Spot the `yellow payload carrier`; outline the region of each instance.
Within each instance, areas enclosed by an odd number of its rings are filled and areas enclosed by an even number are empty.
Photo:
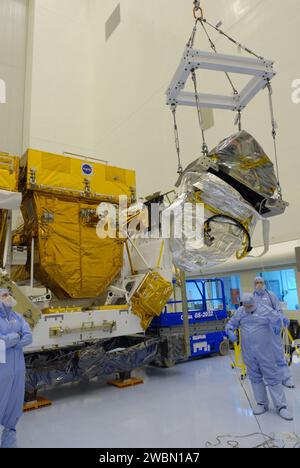
[[[134,171],[117,168],[95,160],[75,156],[65,156],[29,149],[22,158],[0,154],[0,242],[1,266],[10,276],[2,276],[2,286],[11,286],[18,297],[18,311],[24,315],[34,330],[34,340],[29,352],[61,348],[110,337],[130,335],[143,332],[151,322],[153,317],[160,314],[172,293],[172,271],[165,272],[163,257],[157,269],[156,260],[162,256],[162,243],[145,243],[146,252],[153,258],[153,265],[137,265],[135,259],[143,258],[143,244],[136,248],[118,235],[114,238],[99,238],[96,229],[100,219],[98,209],[100,203],[112,205],[118,210],[120,196],[127,196],[128,208],[136,202],[136,179]],[[23,223],[18,215],[11,219],[17,207],[21,209]]]
[[[0,258],[2,259],[8,256],[7,248],[8,244],[7,235],[11,229],[11,218],[9,215],[10,211],[19,207],[21,200],[21,196],[18,192],[19,168],[19,158],[15,156],[10,156],[9,154],[0,152],[0,197],[1,203],[0,216]]]
[[[124,242],[117,239],[101,239],[97,236],[96,227],[98,222],[97,209],[101,201],[118,205],[120,195],[126,195],[131,202],[135,201],[136,193],[135,173],[132,171],[120,169],[97,163],[87,163],[82,160],[29,150],[20,162],[21,182],[24,192],[22,211],[24,222],[24,230],[17,235],[25,240],[29,249],[32,239],[36,239],[34,257],[36,278],[45,285],[60,299],[70,298],[79,299],[98,297],[103,294],[119,273],[123,265],[123,256]],[[27,274],[30,266],[27,264]]]
[[[0,186],[1,190],[4,190],[13,192],[17,192],[18,190],[19,163],[19,158],[15,156],[12,156],[8,154],[0,152]]]

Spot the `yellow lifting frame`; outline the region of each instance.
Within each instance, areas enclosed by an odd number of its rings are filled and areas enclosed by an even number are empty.
[[[244,362],[242,352],[242,341],[240,329],[236,332],[236,333],[239,339],[238,343],[234,343],[234,360],[231,365],[232,370],[233,369],[240,369],[241,371],[241,379],[243,380],[246,378],[247,374],[247,368]]]
[[[294,340],[288,328],[286,328],[285,331],[290,342],[291,342],[291,346],[295,348],[295,351],[298,357],[300,357],[300,346],[294,342],[298,340]],[[288,360],[293,356],[291,356],[287,353],[285,353],[287,360]]]

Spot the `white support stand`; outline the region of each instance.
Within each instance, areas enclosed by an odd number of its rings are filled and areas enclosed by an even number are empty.
[[[12,210],[8,210],[7,219],[7,227],[6,234],[4,251],[3,258],[3,267],[6,271],[9,276],[11,272],[12,256]]]
[[[184,91],[187,81],[191,74],[192,70],[196,70],[200,69],[245,75],[249,75],[251,78],[249,82],[239,94],[230,96],[198,93],[200,108],[220,109],[236,111],[242,111],[247,105],[258,93],[258,92],[266,87],[268,80],[271,80],[276,74],[273,68],[274,62],[270,60],[259,59],[237,56],[212,53],[193,49],[187,46],[182,59],[173,79],[166,93],[167,97],[167,104],[171,106],[184,106],[197,107],[195,93]]]
[[[7,222],[7,226],[3,259],[3,267],[10,276],[11,271],[12,259],[12,222],[13,210],[18,210],[20,207],[22,199],[22,194],[18,192],[12,192],[4,190],[0,190],[0,210],[7,210],[8,214]]]
[[[35,241],[34,237],[32,237],[31,248],[31,262],[30,279],[30,283],[31,291],[33,291],[34,285],[34,263],[35,245]]]
[[[300,300],[300,264],[298,256],[298,248],[299,247],[295,248],[295,257],[296,265],[297,265],[295,270],[296,274],[297,291],[298,297],[298,304]]]

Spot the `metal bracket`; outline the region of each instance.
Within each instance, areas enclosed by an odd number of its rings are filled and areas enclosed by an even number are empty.
[[[31,188],[36,187],[36,170],[32,168],[30,171],[30,184]]]
[[[54,327],[50,328],[49,333],[50,338],[54,338],[61,337],[64,335],[69,335],[71,334],[91,332],[102,331],[106,333],[111,333],[117,329],[117,325],[116,321],[108,321],[104,320],[102,325],[95,325],[94,322],[83,322],[81,328],[70,328]]]
[[[197,105],[194,93],[183,91],[191,74],[195,70],[200,69],[245,75],[249,75],[251,78],[249,82],[239,94],[229,96],[223,95],[206,94],[198,93],[200,107],[205,108],[239,111],[243,110],[252,99],[257,95],[259,91],[265,88],[267,84],[276,74],[273,68],[274,62],[270,60],[260,59],[206,52],[187,47],[184,52],[183,57],[172,81],[166,93],[167,97],[167,103],[170,107],[179,105],[184,106],[196,107]]]
[[[199,158],[199,163],[205,171],[208,171],[210,169],[214,169],[215,171],[219,171],[219,167],[218,164],[213,162],[212,159],[206,156],[203,156]]]
[[[39,296],[33,296],[29,297],[33,304],[44,303],[44,302],[48,302],[50,301],[52,297],[52,293],[50,292],[47,293]]]
[[[289,203],[281,199],[273,199],[271,198],[266,201],[265,207],[269,210],[271,210],[269,212],[264,214],[264,218],[269,218],[271,217],[280,215],[284,213],[289,205]]]

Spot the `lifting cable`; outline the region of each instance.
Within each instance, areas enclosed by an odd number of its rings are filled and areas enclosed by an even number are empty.
[[[260,56],[250,49],[248,47],[244,46],[232,37],[230,36],[222,30],[220,28],[222,24],[221,22],[219,23],[215,26],[210,23],[210,22],[203,18],[202,21],[216,31],[221,35],[225,37],[231,42],[237,46],[239,50],[243,50],[247,53],[254,56],[255,57],[260,60],[264,60],[264,56]]]
[[[273,91],[271,83],[269,79],[268,78],[267,87],[269,95],[269,100],[271,119],[272,130],[272,134],[274,146],[275,159],[277,176],[277,188],[280,199],[282,199],[282,190],[280,181],[279,168],[278,158],[277,141],[277,129],[278,127],[275,119],[273,101]]]
[[[218,53],[216,47],[209,34],[204,24],[206,20],[203,18],[202,17],[199,21],[207,37],[211,47],[214,52],[215,53],[217,54]],[[234,84],[228,72],[225,72],[225,74],[227,78],[232,89],[234,95],[238,95],[239,93]]]
[[[181,161],[181,154],[179,137],[177,121],[176,114],[176,105],[173,105],[172,108],[172,112],[174,123],[174,128],[175,140],[176,150],[178,158],[178,174],[181,176],[183,172],[183,167]]]
[[[202,111],[200,106],[198,89],[197,84],[197,79],[195,69],[193,69],[192,72],[192,80],[194,85],[195,95],[195,99],[197,110],[197,114],[200,128],[202,136],[202,142],[203,140],[202,147],[202,154],[205,156],[209,155],[208,154],[208,147],[205,138],[204,123],[203,118]]]
[[[210,46],[214,53],[218,53],[216,46],[208,32],[205,26],[206,20],[205,21],[203,10],[200,6],[200,0],[194,0],[193,15],[195,19],[195,24],[192,33],[188,42],[187,47],[193,48],[194,46],[198,23],[200,23],[210,45]],[[205,139],[202,116],[197,88],[196,74],[194,69],[192,71],[192,79],[194,84],[195,92],[195,101],[196,99],[198,117],[202,134],[203,143],[202,152],[204,155],[208,155],[208,148]],[[234,95],[237,96],[239,93],[232,80],[228,72],[225,72],[225,75],[232,89]],[[238,124],[239,130],[241,132],[241,111],[239,110],[237,115],[236,124]]]

